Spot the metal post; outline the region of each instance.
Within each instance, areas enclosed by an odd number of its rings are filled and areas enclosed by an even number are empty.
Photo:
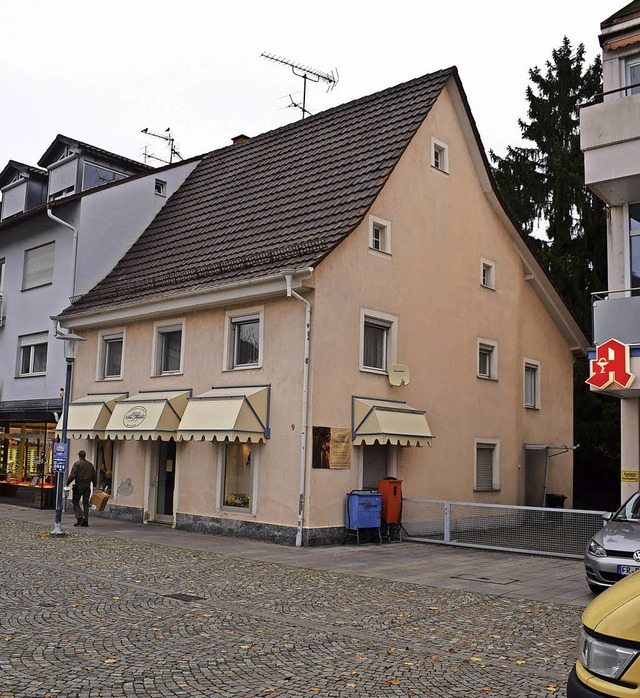
[[[65,386],[63,401],[62,428],[61,442],[67,445],[67,426],[71,385],[72,370],[74,358],[66,358],[67,364]],[[63,490],[66,472],[56,472],[56,499],[55,522],[54,528],[50,533],[54,536],[63,536],[66,534],[61,529]]]
[[[444,506],[444,542],[448,544],[451,540],[451,504],[447,501]]]

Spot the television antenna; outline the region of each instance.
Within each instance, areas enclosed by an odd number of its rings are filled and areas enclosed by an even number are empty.
[[[166,164],[172,164],[174,156],[183,161],[183,158],[175,146],[175,140],[172,135],[170,128],[165,129],[165,133],[156,133],[146,128],[141,130],[142,133],[167,141],[169,149],[169,160],[167,161],[157,157],[148,153],[145,147],[144,155],[145,163],[147,162],[147,159],[152,159],[157,160]]]
[[[337,68],[330,73],[322,72],[296,62],[290,61],[284,58],[263,52],[260,56],[281,64],[290,67],[294,75],[303,79],[303,99],[301,105],[295,102],[290,94],[291,104],[288,106],[293,106],[301,109],[303,120],[306,115],[312,115],[306,108],[306,96],[307,80],[316,83],[322,81],[328,84],[327,92],[331,90],[338,84],[339,77]]]

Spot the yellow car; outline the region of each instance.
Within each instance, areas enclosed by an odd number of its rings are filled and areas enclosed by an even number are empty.
[[[613,585],[592,601],[583,612],[582,619],[583,624],[578,639],[578,660],[569,677],[567,688],[567,698],[601,698],[609,696],[620,698],[640,698],[640,574],[632,574]]]

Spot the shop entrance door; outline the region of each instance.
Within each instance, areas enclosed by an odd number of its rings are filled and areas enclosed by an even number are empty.
[[[155,481],[155,507],[154,522],[173,524],[174,502],[176,442],[172,439],[166,442],[160,440],[158,451],[157,473]]]
[[[378,486],[378,481],[383,479],[388,476],[388,449],[386,445],[374,444],[376,445],[363,445],[363,466],[362,489],[367,490],[377,490]]]

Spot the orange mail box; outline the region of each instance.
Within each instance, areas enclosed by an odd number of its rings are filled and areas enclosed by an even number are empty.
[[[399,524],[401,521],[402,497],[402,481],[394,478],[387,478],[378,481],[378,490],[382,496],[381,521],[387,524]]]

